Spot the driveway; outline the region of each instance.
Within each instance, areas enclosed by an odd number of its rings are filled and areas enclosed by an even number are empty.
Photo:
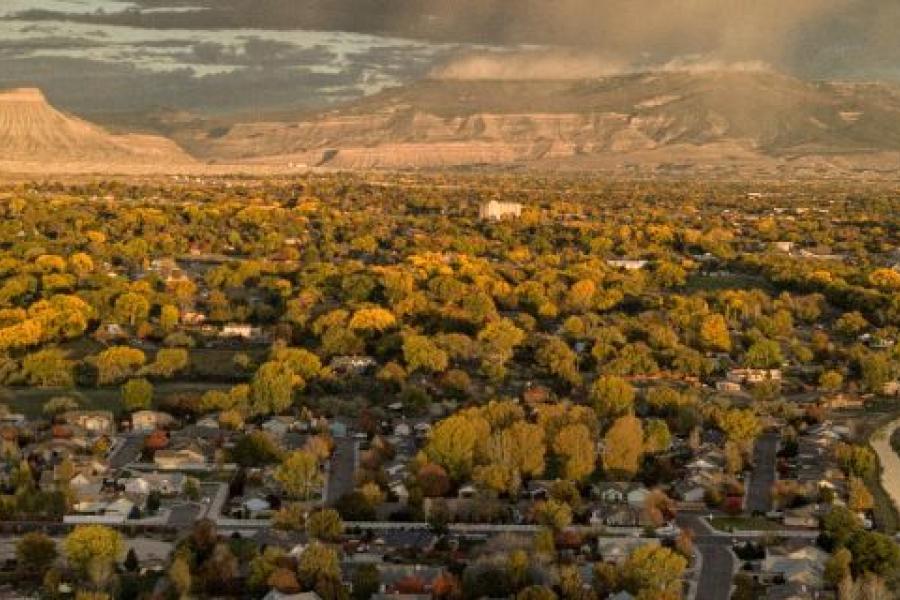
[[[747,492],[746,510],[751,513],[756,512],[766,513],[772,510],[771,489],[775,481],[777,452],[780,435],[776,432],[767,432],[757,439],[754,446],[753,459],[754,469],[751,475]]]

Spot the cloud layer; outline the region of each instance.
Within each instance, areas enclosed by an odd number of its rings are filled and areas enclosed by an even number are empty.
[[[648,68],[678,69],[753,69],[770,68],[809,78],[886,79],[900,82],[900,2],[889,0],[452,0],[59,0],[3,0],[0,5],[0,87],[29,84],[44,87],[55,102],[87,115],[109,112],[141,112],[167,107],[204,112],[281,110],[290,107],[319,107],[428,75],[452,78],[557,78],[594,77]]]

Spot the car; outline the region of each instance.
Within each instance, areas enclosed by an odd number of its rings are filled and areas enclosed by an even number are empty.
[[[658,537],[665,538],[674,538],[678,536],[681,532],[680,528],[673,523],[669,523],[664,526],[656,529],[655,533]]]

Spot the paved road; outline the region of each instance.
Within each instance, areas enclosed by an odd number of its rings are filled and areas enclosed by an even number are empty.
[[[355,487],[354,475],[356,467],[356,440],[349,438],[336,439],[335,449],[330,464],[325,500],[327,504],[332,505],[345,494],[353,491]]]
[[[754,446],[753,459],[754,469],[751,475],[747,495],[746,510],[751,513],[758,511],[764,513],[772,510],[771,489],[775,481],[775,474],[778,444],[780,437],[777,432],[767,432],[758,438]]]
[[[728,543],[704,543],[695,545],[700,554],[702,562],[697,590],[696,600],[729,600],[731,595],[732,581],[737,564]]]
[[[878,431],[870,439],[871,446],[876,453],[882,468],[881,481],[882,486],[891,499],[896,509],[900,512],[900,458],[891,446],[890,439],[894,432],[900,425],[900,419],[896,419]]]
[[[692,531],[694,535],[695,547],[700,554],[701,562],[698,566],[700,571],[695,600],[730,600],[733,576],[738,566],[734,556],[730,550],[732,541],[730,537],[717,534],[699,514],[693,513],[680,513],[677,518],[678,525],[684,529]]]
[[[201,516],[204,509],[201,505],[194,503],[180,503],[173,505],[170,509],[170,515],[167,524],[180,530],[190,530],[196,522]]]

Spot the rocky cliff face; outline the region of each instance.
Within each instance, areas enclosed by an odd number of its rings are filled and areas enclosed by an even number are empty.
[[[270,164],[300,164],[352,168],[391,168],[510,163],[536,164],[552,161],[641,157],[652,151],[661,160],[677,160],[680,152],[725,146],[767,161],[813,156],[880,154],[900,151],[900,95],[888,86],[805,82],[773,73],[646,73],[586,81],[464,81],[428,80],[408,87],[389,90],[346,107],[295,121],[237,123],[222,135],[198,137],[190,145],[212,160]]]
[[[145,135],[112,135],[96,125],[65,114],[52,107],[38,89],[17,89],[0,93],[0,165],[8,169],[54,169],[68,165],[72,167],[89,167],[104,171],[119,166],[157,168],[163,165],[189,164],[194,161],[173,142],[161,137]]]

